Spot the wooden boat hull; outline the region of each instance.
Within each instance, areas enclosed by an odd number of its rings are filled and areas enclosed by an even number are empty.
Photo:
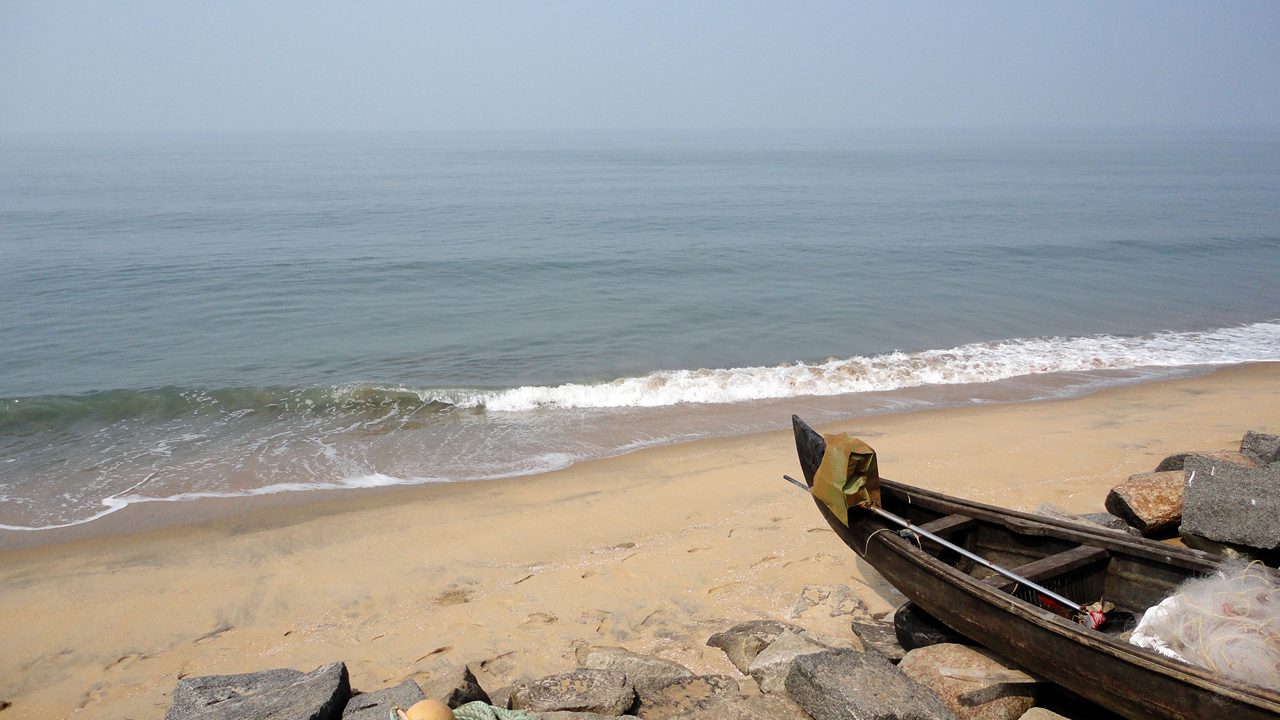
[[[1129,644],[1112,635],[1090,629],[1001,588],[999,579],[980,578],[940,559],[945,551],[935,547],[932,554],[871,513],[851,511],[848,528],[816,497],[817,507],[838,536],[897,589],[938,620],[1040,676],[1125,717],[1137,719],[1280,718],[1280,693],[1234,681]],[[969,542],[1002,556],[1004,563],[1026,552],[1027,568],[1054,564],[1080,574],[1094,591],[1138,613],[1159,601],[1184,580],[1216,567],[1214,556],[1112,532],[974,503],[883,479],[881,489],[885,507],[918,523],[933,517],[935,525],[969,525]],[[826,443],[798,418],[794,419],[797,448],[807,482],[811,485]],[[1079,597],[1077,602],[1091,602],[1098,597]]]

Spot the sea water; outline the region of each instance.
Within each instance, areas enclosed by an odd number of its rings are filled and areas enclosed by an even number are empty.
[[[656,444],[785,426],[795,410],[823,420],[904,408],[1062,396],[1233,363],[1280,359],[1280,134],[1273,130],[919,131],[819,132],[116,136],[9,136],[0,138],[0,528],[41,529],[85,523],[133,503],[527,475]]]

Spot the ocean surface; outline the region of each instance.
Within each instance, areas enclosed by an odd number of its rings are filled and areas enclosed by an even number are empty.
[[[39,530],[86,523],[134,503],[509,477],[536,473],[657,444],[786,426],[792,411],[820,421],[907,408],[1058,397],[1242,362],[1280,359],[1280,130],[982,131],[742,133],[123,136],[0,136],[0,529]]]

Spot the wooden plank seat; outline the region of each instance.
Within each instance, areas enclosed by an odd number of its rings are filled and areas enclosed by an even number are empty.
[[[941,536],[955,534],[974,527],[978,525],[978,521],[972,517],[956,514],[950,514],[917,526],[923,530]]]
[[[1108,559],[1111,555],[1106,549],[1086,545],[1081,545],[1074,548],[1010,569],[1015,574],[1037,583]],[[1003,590],[1012,590],[1017,583],[1013,580],[997,574],[984,579],[985,582]]]

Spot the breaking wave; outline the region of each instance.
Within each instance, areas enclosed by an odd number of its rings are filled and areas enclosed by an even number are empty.
[[[1066,385],[1072,393],[1107,383],[1105,370],[1153,377],[1167,369],[1280,360],[1280,320],[1198,332],[1167,332],[1135,337],[1112,336],[1029,338],[766,367],[661,371],[604,382],[502,388],[421,388],[372,383],[308,388],[268,388],[119,390],[79,395],[0,399],[0,530],[47,530],[88,523],[137,503],[173,502],[520,476],[545,472],[651,445],[772,427],[776,405],[758,418],[749,402],[892,391],[916,387],[990,383],[1012,378],[1074,372],[1087,375]],[[871,410],[931,402],[888,395],[864,405]],[[1046,387],[1014,395],[1023,398],[1045,397]]]
[[[472,409],[508,413],[550,408],[589,409],[660,407],[684,403],[717,404],[805,396],[822,396],[894,390],[918,386],[992,382],[1020,376],[1052,373],[1226,364],[1280,360],[1280,320],[1205,331],[1160,333],[1134,337],[1112,336],[1026,338],[969,344],[956,347],[754,367],[665,370],[603,382],[529,386],[494,390],[470,388],[418,388],[378,383],[306,388],[267,388],[116,390],[77,396],[51,396],[0,400],[0,433],[46,430],[81,421],[113,422],[128,419],[163,421],[196,414],[213,414],[231,418],[239,416],[344,416],[369,426],[387,418],[430,415],[455,409]]]
[[[801,396],[821,396],[893,390],[916,386],[992,382],[1019,376],[1051,373],[1225,364],[1280,360],[1280,322],[1266,322],[1199,332],[1170,332],[1134,337],[1109,336],[1032,338],[969,344],[949,349],[906,352],[767,367],[664,371],[602,383],[522,387],[460,400],[492,411],[519,412],[543,407],[582,408],[656,407],[681,403],[727,403]]]

